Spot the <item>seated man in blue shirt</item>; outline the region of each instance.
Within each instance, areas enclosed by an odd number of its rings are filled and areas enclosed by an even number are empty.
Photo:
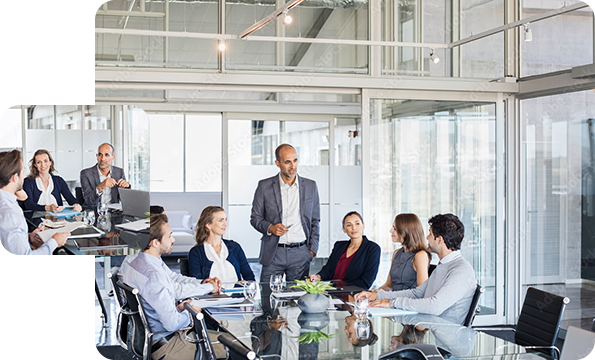
[[[460,249],[464,234],[464,226],[457,216],[450,214],[439,214],[429,219],[428,249],[439,256],[440,261],[433,273],[425,282],[416,288],[407,290],[393,291],[362,292],[355,297],[364,296],[373,301],[369,306],[378,307],[389,307],[415,311],[421,313],[437,315],[448,321],[462,325],[470,307],[472,299],[476,289],[476,281],[474,269],[467,260],[462,257]]]
[[[161,214],[151,216],[150,240],[146,247],[141,253],[128,256],[123,263],[121,269],[122,282],[138,290],[151,329],[154,333],[151,358],[155,360],[194,359],[196,345],[185,340],[185,330],[180,330],[192,325],[191,315],[184,308],[183,303],[191,300],[184,300],[176,306],[176,301],[195,295],[201,295],[211,292],[216,293],[220,292],[220,281],[216,278],[208,278],[202,283],[198,280],[173,273],[161,259],[161,255],[171,253],[174,240],[166,215]],[[217,355],[225,351],[220,347],[214,347]],[[200,308],[194,307],[200,312]]]
[[[17,202],[17,194],[23,187],[25,175],[21,152],[17,150],[0,152],[0,241],[7,251],[17,255],[51,255],[56,248],[64,245],[70,233],[56,233],[48,241],[44,243],[40,239],[36,241],[36,234],[44,228],[38,228],[28,235],[28,229],[25,218],[22,211]],[[34,250],[31,245],[33,244],[38,247]]]

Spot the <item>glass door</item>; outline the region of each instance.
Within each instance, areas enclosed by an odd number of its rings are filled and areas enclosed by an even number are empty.
[[[503,312],[504,285],[496,279],[503,279],[503,261],[497,261],[499,253],[504,260],[504,250],[501,245],[503,234],[503,219],[498,219],[498,209],[503,209],[504,195],[498,187],[498,182],[503,180],[502,171],[498,166],[499,146],[496,133],[503,130],[497,124],[498,115],[503,107],[503,101],[497,102],[497,95],[487,95],[485,101],[462,101],[457,99],[429,100],[420,93],[413,99],[411,94],[395,92],[394,96],[371,91],[364,101],[369,102],[369,152],[363,159],[369,163],[364,168],[364,189],[369,188],[368,196],[364,195],[366,216],[372,220],[368,225],[369,235],[382,246],[383,256],[379,276],[386,277],[395,246],[391,241],[389,230],[396,215],[400,213],[416,213],[423,223],[426,236],[428,232],[428,219],[435,214],[452,213],[458,216],[465,225],[465,237],[460,251],[475,269],[477,281],[487,290],[480,300],[481,310],[480,315],[501,316]],[[431,263],[437,263],[439,258],[435,254]]]

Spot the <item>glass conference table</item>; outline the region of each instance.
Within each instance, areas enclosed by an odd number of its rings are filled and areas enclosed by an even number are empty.
[[[103,233],[96,236],[80,238],[69,239],[64,246],[56,250],[53,254],[97,255],[101,256],[122,255],[127,255],[133,253],[138,252],[148,244],[149,230],[137,231],[129,231],[121,229],[115,226],[140,220],[140,218],[132,216],[125,215],[120,212],[114,212],[108,211],[104,216],[99,216],[94,208],[95,218],[93,226]],[[82,215],[75,216],[57,219],[45,212],[34,211],[26,210],[24,214],[31,231],[35,228],[40,225],[43,219],[73,221],[83,221]],[[83,210],[91,210],[84,207]]]
[[[449,351],[452,359],[550,359],[541,353],[529,353],[521,346],[469,328],[447,322],[440,317],[420,314],[389,317],[370,317],[369,336],[362,338],[356,336],[356,318],[352,312],[352,307],[346,304],[333,306],[337,309],[321,314],[303,314],[294,300],[280,300],[275,297],[271,297],[268,283],[261,283],[261,289],[255,300],[263,311],[246,313],[227,314],[223,315],[205,310],[224,328],[246,346],[253,350],[262,358],[273,358],[285,360],[296,359],[378,359],[381,355],[405,345],[416,343],[434,344]],[[341,295],[332,295],[347,302],[354,301],[347,294]]]

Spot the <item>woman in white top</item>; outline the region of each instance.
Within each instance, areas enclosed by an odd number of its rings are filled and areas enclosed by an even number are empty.
[[[225,232],[227,225],[227,217],[224,209],[218,206],[208,206],[202,212],[196,226],[196,233],[195,237],[197,244],[190,251],[188,257],[189,272],[190,276],[200,279],[204,279],[216,277],[220,279],[222,283],[233,283],[244,280],[255,280],[254,275],[249,265],[244,252],[240,245],[236,241],[222,239],[222,236]]]
[[[59,176],[53,174],[55,171],[54,162],[48,150],[41,149],[36,151],[29,163],[30,167],[30,172],[27,178],[24,179],[23,188],[27,195],[27,199],[23,201],[27,210],[59,212],[63,209],[62,195],[69,204],[74,206],[74,211],[81,211],[81,207],[70,191],[64,179]]]

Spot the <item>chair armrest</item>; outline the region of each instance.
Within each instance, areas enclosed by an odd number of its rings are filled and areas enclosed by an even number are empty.
[[[555,346],[524,346],[525,349],[548,349],[553,350],[555,351],[557,355],[556,359],[559,359],[560,357],[560,350]]]
[[[514,328],[500,327],[472,327],[473,330],[478,331],[511,331],[516,332],[516,329]]]

